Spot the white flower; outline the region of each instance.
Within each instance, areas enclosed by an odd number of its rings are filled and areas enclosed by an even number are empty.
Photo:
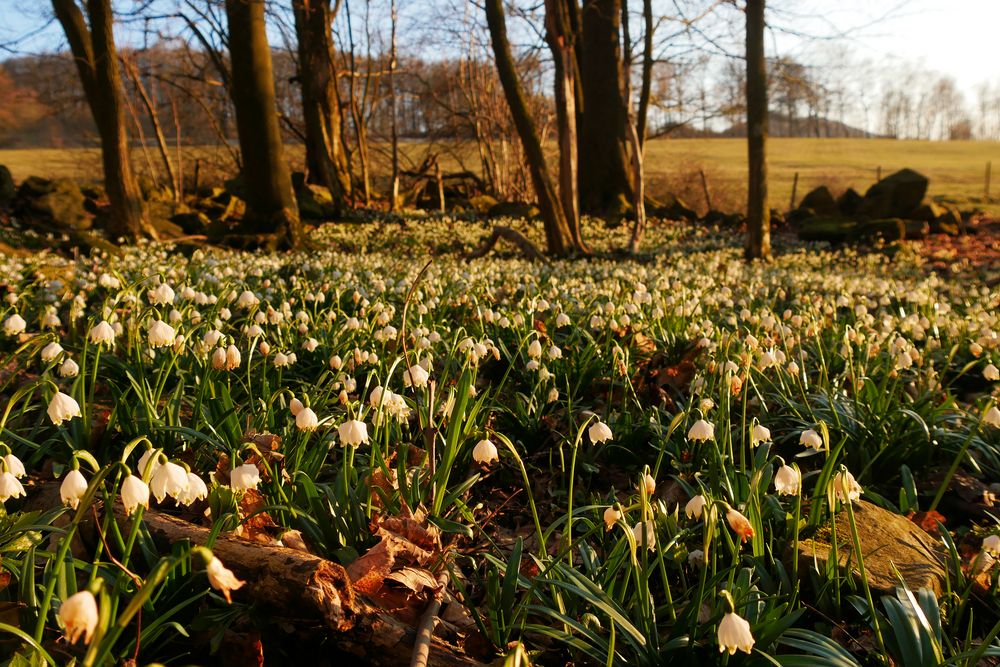
[[[345,446],[349,445],[356,446],[368,442],[369,438],[365,422],[357,420],[350,420],[338,426],[338,434],[341,444]]]
[[[260,303],[259,299],[255,296],[253,292],[246,290],[240,294],[236,302],[236,307],[244,310],[252,308],[256,306]]]
[[[981,549],[993,556],[1000,556],[1000,535],[992,534],[983,539]]]
[[[645,490],[646,496],[651,496],[655,492],[656,484],[655,478],[651,474],[645,473],[641,482],[642,486]]]
[[[225,352],[225,366],[226,370],[233,370],[239,367],[241,363],[241,356],[240,352],[236,346],[231,344],[228,347]]]
[[[702,419],[698,419],[691,427],[687,435],[687,440],[700,441],[714,440],[714,425]]]
[[[536,359],[540,357],[542,353],[542,349],[540,341],[535,338],[529,345],[527,351],[528,356],[533,359]]]
[[[703,510],[707,502],[707,498],[703,495],[700,494],[690,499],[685,506],[685,514],[688,518],[697,520],[701,518]]]
[[[654,529],[654,525],[652,521],[640,521],[633,526],[632,531],[636,543],[640,548],[644,543],[651,552],[655,549],[656,539]]]
[[[302,348],[309,352],[315,351],[319,345],[319,341],[314,338],[309,338],[303,343]]]
[[[113,346],[116,335],[112,326],[107,321],[103,320],[89,330],[88,337],[91,343],[97,345],[102,345]]]
[[[188,471],[187,475],[188,483],[188,487],[186,491],[177,496],[177,501],[181,504],[186,505],[190,505],[197,500],[207,498],[208,492],[207,486],[203,480],[196,474]]]
[[[14,475],[16,477],[22,477],[26,475],[26,470],[21,460],[12,453],[3,456],[3,460],[6,466],[7,471]]]
[[[1000,410],[994,405],[985,413],[983,420],[985,424],[998,428],[1000,428]]]
[[[720,652],[728,652],[732,656],[738,649],[748,654],[751,653],[755,641],[748,622],[734,612],[728,612],[719,624],[717,634]]]
[[[302,403],[296,398],[292,398],[289,403],[289,410],[293,416],[297,416],[304,407]]]
[[[0,503],[5,502],[8,498],[15,497],[13,498],[25,496],[25,491],[22,485],[13,472],[9,471],[4,471],[0,476]]]
[[[175,340],[176,333],[173,327],[161,320],[156,320],[149,327],[147,334],[150,347],[155,349],[161,347],[172,346]]]
[[[556,318],[556,327],[561,328],[570,325],[571,321],[569,316],[565,313],[561,312]]]
[[[157,454],[157,449],[149,448],[141,456],[138,462],[138,471],[140,476],[145,476],[147,466],[151,458],[153,459],[152,467],[148,476],[150,480],[162,464],[161,463],[158,456],[153,456]]]
[[[16,336],[24,332],[26,328],[26,321],[19,315],[15,313],[5,320],[3,327],[4,333],[8,336]]]
[[[273,359],[273,365],[277,368],[281,368],[290,365],[290,361],[288,355],[281,352],[277,352]]]
[[[40,354],[41,362],[48,363],[55,361],[64,351],[63,347],[57,342],[53,341],[43,348]]]
[[[53,424],[58,425],[73,418],[81,416],[81,410],[77,401],[70,396],[59,391],[57,391],[50,401],[47,409],[47,413]]]
[[[760,424],[755,424],[751,431],[751,443],[753,447],[763,442],[771,442],[771,434],[769,429]]]
[[[620,511],[613,506],[609,506],[603,513],[603,520],[605,524],[606,531],[610,531],[621,517],[622,515]]]
[[[812,429],[807,429],[800,434],[800,444],[812,448],[816,451],[821,451],[824,447],[823,439],[818,432]]]
[[[76,510],[80,500],[87,490],[88,484],[82,473],[78,470],[74,469],[68,472],[63,481],[60,487],[60,495],[62,503]]]
[[[248,463],[234,468],[230,473],[230,486],[233,491],[245,491],[251,489],[256,489],[260,481],[259,469],[253,464]]]
[[[478,442],[474,448],[472,454],[474,461],[483,465],[487,465],[494,461],[498,461],[498,451],[496,446],[488,439],[483,439]]]
[[[990,363],[984,368],[983,372],[983,376],[986,380],[991,381],[996,381],[1000,380],[1000,370],[994,364]]]
[[[602,421],[598,420],[588,428],[588,436],[592,443],[596,445],[613,439],[613,434],[609,426]]]
[[[413,365],[403,374],[404,386],[408,387],[412,386],[417,388],[426,386],[429,379],[429,372],[419,365]]]
[[[853,475],[848,470],[842,470],[834,475],[830,483],[833,495],[836,499],[842,502],[855,501],[859,499],[862,492],[862,488],[856,481]]]
[[[212,368],[216,370],[226,370],[226,349],[219,347],[214,350],[211,359]]]
[[[127,515],[131,515],[139,506],[149,509],[150,487],[138,476],[130,474],[123,480],[120,491],[121,499]]]
[[[58,367],[58,372],[60,376],[65,378],[78,376],[79,370],[79,365],[73,360],[68,358]]]
[[[82,637],[86,645],[90,643],[99,620],[97,601],[89,590],[83,590],[71,596],[62,602],[58,615],[66,630],[66,637],[70,644],[75,644]]]
[[[316,414],[311,408],[303,407],[295,416],[296,425],[299,430],[309,432],[316,430],[318,427],[318,418]]]
[[[206,568],[206,572],[211,586],[221,592],[224,596],[227,602],[231,603],[231,591],[241,588],[245,583],[237,578],[232,571],[225,567],[219,559],[213,555]]]
[[[799,495],[801,488],[801,477],[799,473],[796,469],[786,465],[782,465],[774,476],[774,483],[776,492],[781,495]]]
[[[150,303],[154,305],[164,305],[173,303],[175,296],[174,290],[164,282],[154,289],[147,292],[147,297]]]
[[[181,466],[169,461],[159,466],[153,476],[150,484],[151,490],[156,498],[157,502],[162,502],[169,495],[178,500],[188,492],[190,483],[187,470]]]

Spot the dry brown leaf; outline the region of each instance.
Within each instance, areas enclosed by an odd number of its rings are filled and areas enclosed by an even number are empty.
[[[427,569],[407,566],[399,570],[393,572],[386,577],[386,581],[391,581],[403,586],[416,593],[420,593],[425,589],[437,590],[438,586],[437,578]]]

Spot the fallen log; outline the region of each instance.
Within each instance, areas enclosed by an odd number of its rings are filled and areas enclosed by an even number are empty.
[[[273,613],[274,619],[291,622],[299,629],[312,624],[318,630],[336,633],[336,644],[340,650],[358,657],[361,663],[381,667],[410,665],[418,633],[417,629],[403,623],[355,592],[346,570],[339,564],[300,550],[254,542],[233,535],[220,534],[212,546],[212,552],[247,585],[234,592],[234,597],[257,604]],[[206,546],[211,533],[210,529],[150,508],[143,513],[142,520],[157,547],[166,554],[177,541],[188,540],[193,545]],[[458,647],[438,637],[432,637],[427,663],[428,667],[479,667],[483,664],[469,657]],[[24,509],[47,509],[59,504],[58,483],[44,482],[30,488]],[[132,521],[119,501],[113,509],[117,522],[125,529]],[[81,526],[82,532],[96,531],[96,526]]]
[[[319,621],[338,634],[337,642],[340,649],[358,656],[372,665],[384,666],[409,665],[418,632],[355,594],[346,571],[341,565],[302,551],[258,543],[223,534],[217,537],[212,552],[241,579],[248,583],[237,593],[273,610],[282,618]],[[205,545],[210,534],[208,529],[153,510],[144,512],[143,521],[154,541],[163,547],[185,539],[193,544]],[[465,655],[458,647],[434,637],[431,644],[428,666],[474,666],[482,664]],[[115,509],[116,520],[128,521],[122,506],[117,502]]]

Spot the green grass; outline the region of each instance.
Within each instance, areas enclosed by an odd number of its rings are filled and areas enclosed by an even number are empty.
[[[879,167],[883,176],[907,166],[930,177],[930,196],[946,198],[963,207],[978,207],[1000,214],[1000,174],[994,180],[990,203],[983,202],[986,161],[992,161],[996,171],[1000,172],[1000,142],[944,142],[880,139],[820,139],[776,138],[769,142],[769,164],[772,207],[782,210],[788,207],[795,174],[799,173],[797,200],[814,187],[826,184],[836,193],[850,186],[862,192],[875,181]],[[654,198],[673,191],[695,208],[706,209],[699,171],[704,169],[716,208],[741,209],[745,202],[746,147],[743,139],[660,139],[649,142],[646,160],[647,190]],[[101,167],[97,149],[70,149],[0,150],[0,163],[9,167],[17,181],[31,175],[92,179]],[[185,173],[191,174],[193,157],[201,157],[204,178],[211,169],[231,169],[223,150],[208,148],[185,148]],[[420,143],[404,144],[404,152],[417,164],[428,146]],[[290,150],[293,168],[301,168],[301,148],[296,146]],[[457,161],[442,154],[444,170],[459,168]],[[146,167],[146,156],[137,150],[135,160],[140,171]],[[154,149],[150,148],[149,159],[159,165]],[[375,154],[376,172],[383,161]],[[475,160],[467,160],[465,166],[475,166]]]

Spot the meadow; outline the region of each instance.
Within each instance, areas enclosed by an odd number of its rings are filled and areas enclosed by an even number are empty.
[[[990,497],[1000,479],[998,291],[969,276],[940,277],[908,244],[866,253],[786,242],[772,264],[747,264],[735,236],[699,226],[653,226],[642,258],[621,258],[628,231],[585,226],[597,254],[591,259],[532,263],[504,251],[471,262],[462,259],[490,230],[485,223],[413,215],[400,223],[381,220],[319,227],[311,251],[275,255],[144,243],[75,259],[48,253],[0,260],[2,374],[0,650],[17,664],[291,664],[404,664],[428,648],[431,664],[585,665],[740,664],[767,665],[978,665],[1000,658],[999,531]],[[921,560],[885,562],[880,535],[928,547]],[[408,640],[437,616],[442,619],[433,641]],[[526,221],[505,220],[538,241],[541,230]],[[311,583],[289,594],[288,581],[303,571]],[[399,631],[379,643],[372,628]]]
[[[882,139],[850,139],[772,138],[769,143],[769,167],[771,207],[786,211],[790,202],[796,172],[799,176],[796,200],[800,200],[812,188],[827,184],[836,195],[851,186],[863,194],[880,172],[883,176],[908,166],[930,177],[929,197],[941,197],[964,208],[980,208],[996,216],[1000,209],[1000,143],[965,141],[942,142]],[[646,158],[647,192],[657,198],[668,192],[681,196],[691,207],[704,213],[708,209],[699,172],[705,172],[715,207],[728,212],[745,208],[746,141],[740,139],[658,139],[649,141]],[[100,159],[97,149],[58,149],[0,150],[0,164],[8,166],[17,182],[31,175],[92,180],[99,171]],[[403,144],[404,156],[417,165],[429,149],[441,154],[443,170],[476,169],[473,146],[430,146],[417,142]],[[226,168],[227,159],[220,148],[188,148],[183,150],[186,174],[190,177],[194,158],[203,158],[208,176],[208,164]],[[388,173],[387,150],[372,149],[376,175]],[[994,174],[990,202],[984,200],[986,162],[992,162]],[[133,162],[141,170],[156,158],[136,150]],[[294,168],[301,168],[302,147],[293,145],[288,152]]]

